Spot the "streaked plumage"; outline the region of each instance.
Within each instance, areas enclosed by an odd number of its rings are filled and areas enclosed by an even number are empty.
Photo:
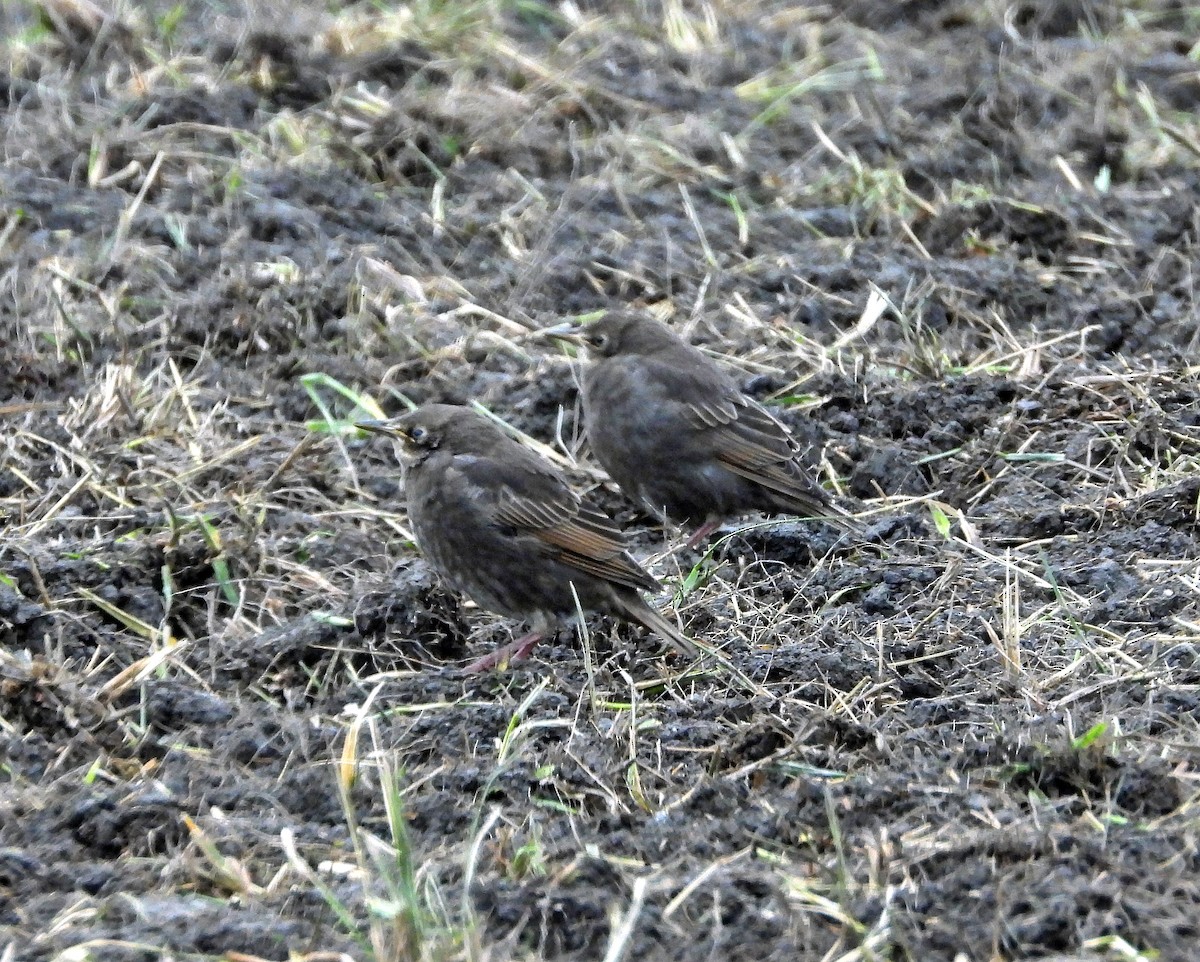
[[[636,313],[612,313],[591,324],[553,335],[580,342],[588,348],[589,362],[584,368],[582,397],[586,432],[597,460],[627,495],[658,515],[700,527],[688,544],[696,544],[723,520],[752,511],[819,517],[849,532],[858,527],[814,480],[800,461],[800,450],[786,428],[762,406],[742,393],[733,378],[709,358],[660,323]]]
[[[576,594],[581,608],[640,623],[691,656],[697,651],[673,624],[648,605],[639,592],[658,590],[659,584],[627,553],[624,535],[610,518],[576,493],[554,466],[469,409],[432,403],[390,421],[364,423],[359,426],[401,440],[405,455],[405,487],[410,521],[421,551],[446,582],[488,610],[531,622],[530,633],[469,667],[479,671],[509,659],[520,660],[561,622],[576,614]]]

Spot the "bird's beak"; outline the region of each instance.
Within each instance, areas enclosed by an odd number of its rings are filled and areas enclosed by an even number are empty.
[[[583,336],[584,326],[568,322],[539,330],[538,338],[547,338],[566,342],[581,346],[586,346],[586,342]]]
[[[382,435],[403,441],[409,439],[406,431],[398,424],[396,419],[383,420],[374,419],[355,422],[355,427],[368,432]]]

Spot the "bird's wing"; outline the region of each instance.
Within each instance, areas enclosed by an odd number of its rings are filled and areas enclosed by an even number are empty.
[[[578,496],[554,469],[542,464],[534,455],[526,457],[511,456],[504,459],[476,458],[461,468],[471,484],[489,492],[487,514],[492,523],[535,538],[557,559],[582,571],[615,583],[637,589],[657,590],[658,583],[628,555],[623,533],[607,515]]]
[[[650,403],[661,411],[659,420],[681,431],[695,431],[694,444],[688,449],[698,457],[713,457],[720,465],[777,496],[777,507],[791,512],[826,516],[843,514],[801,464],[799,447],[783,424],[757,402],[743,394],[734,378],[695,349],[684,345],[675,350],[628,364],[630,380],[650,389],[654,396]]]
[[[643,382],[657,385],[660,393],[658,403],[671,406],[677,411],[683,424],[688,424],[710,444],[712,455],[730,470],[788,498],[800,500],[806,506],[821,506],[826,500],[823,490],[807,477],[798,462],[799,448],[787,429],[763,407],[743,394],[734,379],[698,354],[690,365],[686,358],[658,358],[645,362],[648,366]]]
[[[799,448],[785,427],[764,408],[740,393],[732,398],[728,395],[702,400],[694,400],[687,405],[690,421],[712,441],[714,456],[731,471],[797,502],[816,512],[829,503],[823,490],[809,477],[797,460]]]

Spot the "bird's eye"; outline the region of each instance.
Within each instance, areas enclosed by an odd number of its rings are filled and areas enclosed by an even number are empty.
[[[605,350],[609,339],[607,334],[602,332],[594,332],[588,338],[589,344],[593,347],[599,350]]]
[[[421,426],[416,426],[409,432],[409,436],[412,441],[417,444],[422,444],[427,440],[429,433],[427,429]]]

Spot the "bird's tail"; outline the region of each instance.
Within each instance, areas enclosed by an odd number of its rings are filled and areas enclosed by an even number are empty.
[[[831,496],[813,483],[809,482],[812,490],[804,490],[795,485],[789,489],[770,488],[770,502],[773,510],[782,513],[791,514],[824,522],[849,535],[861,536],[866,528],[860,519],[834,502]]]
[[[696,645],[683,634],[678,628],[641,598],[637,597],[633,599],[621,598],[625,615],[656,634],[661,638],[674,646],[684,655],[695,659],[700,653]]]
[[[771,510],[822,521],[835,527],[847,534],[861,536],[866,528],[860,519],[835,503],[831,495],[806,475],[793,472],[783,477],[757,475],[750,477],[765,490]]]
[[[642,625],[673,645],[687,657],[698,658],[702,655],[710,657],[754,694],[774,699],[772,693],[746,675],[718,651],[708,645],[694,642],[686,637],[676,626],[639,596],[633,599],[625,598],[621,599],[626,617]]]
[[[836,528],[846,534],[860,536],[864,533],[865,527],[862,520],[831,501],[822,505],[812,513],[814,517]]]

